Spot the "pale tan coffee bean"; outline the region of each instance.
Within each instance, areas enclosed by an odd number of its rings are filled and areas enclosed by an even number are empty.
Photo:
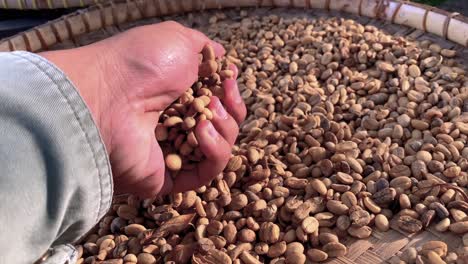
[[[352,226],[348,228],[348,233],[353,237],[355,237],[361,239],[367,238],[372,234],[372,230],[370,227],[366,226],[359,227],[355,226]]]
[[[324,232],[320,232],[319,235],[319,240],[322,245],[325,245],[332,242],[339,242],[338,236],[333,233]]]
[[[451,223],[451,222],[449,218],[445,218],[443,219],[435,225],[435,229],[440,232],[444,232],[447,231]]]
[[[306,258],[305,254],[301,253],[292,253],[286,257],[286,259],[285,263],[288,264],[296,264],[294,263],[304,264],[306,262]]]
[[[395,69],[390,63],[382,61],[378,62],[377,65],[378,69],[379,69],[385,72],[391,72],[395,71]]]
[[[415,78],[420,76],[421,75],[421,71],[419,67],[418,66],[413,64],[408,67],[408,72],[411,77]]]
[[[353,207],[353,206],[357,205],[358,201],[355,194],[349,191],[347,191],[341,195],[341,201],[349,208]]]
[[[448,249],[447,244],[441,241],[430,241],[426,242],[422,245],[421,254],[426,255],[431,251],[436,253],[437,254],[441,257],[445,257],[447,253]]]
[[[128,254],[126,255],[125,255],[124,259],[123,257],[124,262],[137,263],[137,256],[134,254]]]
[[[177,154],[170,154],[166,156],[165,161],[167,168],[172,171],[177,171],[181,169],[182,167],[182,161],[181,157]]]
[[[214,74],[216,71],[218,67],[218,64],[213,60],[209,60],[204,62],[199,66],[199,68],[198,73],[200,77],[208,77]]]
[[[399,197],[399,203],[401,208],[403,209],[407,209],[411,208],[411,202],[408,196],[409,195],[403,194],[402,193]],[[397,179],[402,178],[404,177],[398,177],[400,178],[395,178]]]
[[[382,214],[377,214],[374,221],[376,226],[379,231],[385,232],[389,230],[389,222],[386,216]]]
[[[183,121],[183,129],[188,130],[189,130],[195,127],[196,123],[196,121],[193,117],[189,116],[187,117],[185,117]]]
[[[204,101],[200,98],[195,98],[192,102],[192,106],[195,111],[199,113],[203,112],[204,108],[205,110],[205,105]]]
[[[450,214],[454,221],[457,222],[465,221],[467,219],[467,215],[464,211],[454,208],[452,208],[448,211],[450,211]]]
[[[442,259],[437,253],[433,251],[429,251],[427,254],[427,258],[429,263],[432,264],[445,264],[446,262],[442,260]]]
[[[335,200],[329,200],[326,205],[327,209],[331,212],[338,215],[342,215],[347,214],[349,209],[343,202]]]
[[[444,57],[450,58],[454,57],[456,55],[456,51],[455,50],[443,49],[442,49],[440,53],[442,54],[440,55],[446,56]]]
[[[363,200],[363,202],[366,208],[370,210],[372,213],[377,214],[381,212],[381,208],[369,197],[365,197]]]
[[[172,127],[178,125],[178,124],[183,123],[183,121],[180,117],[176,116],[173,116],[169,118],[164,121],[164,126],[167,127]]]
[[[289,65],[289,72],[290,74],[294,74],[297,73],[298,69],[298,64],[295,62],[291,62]]]
[[[148,253],[139,253],[137,257],[137,262],[143,264],[155,264],[156,262],[156,258],[152,255]]]
[[[239,170],[242,165],[242,160],[240,156],[235,156],[231,157],[227,165],[226,166],[226,171],[235,171]]]
[[[129,236],[138,236],[138,234],[146,230],[146,227],[142,225],[138,224],[131,224],[127,226],[124,229],[125,234]]]
[[[403,251],[403,252],[401,256],[402,260],[406,262],[407,263],[413,263],[413,264],[417,261],[416,260],[418,253],[415,247],[410,247]]]
[[[449,229],[451,231],[457,234],[463,234],[468,232],[468,221],[460,221],[462,222],[458,222],[450,224]]]
[[[352,184],[354,181],[353,177],[350,175],[345,173],[339,172],[336,174],[336,178],[338,181],[339,182],[343,184]]]
[[[203,60],[204,61],[208,61],[217,59],[216,58],[215,53],[213,47],[210,45],[205,45],[202,50],[201,52]]]
[[[309,261],[316,262],[322,262],[328,259],[328,255],[327,253],[323,251],[318,249],[312,248],[307,251],[307,257],[311,260]]]
[[[301,226],[305,233],[310,234],[314,233],[317,229],[318,231],[319,223],[314,217],[307,217],[302,221]]]
[[[422,150],[418,152],[417,151],[416,157],[417,159],[422,161],[426,163],[430,162],[432,160],[432,156],[430,152]]]
[[[278,257],[282,255],[286,252],[287,246],[286,242],[285,241],[281,241],[279,242],[278,242],[269,246],[269,249],[267,255],[268,257],[273,258]]]
[[[138,211],[136,208],[123,204],[125,205],[120,205],[117,210],[117,215],[121,218],[127,220],[133,219],[137,217],[138,213]]]
[[[329,257],[338,257],[346,255],[347,251],[347,247],[342,244],[338,242],[332,242],[323,246],[323,251],[327,253]]]
[[[311,183],[312,184],[312,188],[318,192],[319,194],[324,195],[327,193],[327,188],[323,182],[317,179],[313,179]]]

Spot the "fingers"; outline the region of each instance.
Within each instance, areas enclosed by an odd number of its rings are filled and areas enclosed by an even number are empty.
[[[211,121],[216,129],[226,140],[230,145],[234,144],[239,132],[239,127],[236,121],[226,110],[222,104],[219,98],[215,96],[211,96],[211,101],[208,107],[213,114],[213,118]]]
[[[192,41],[195,48],[196,48],[196,52],[200,52],[206,44],[210,44],[213,48],[215,52],[216,57],[221,57],[225,54],[225,50],[223,46],[220,44],[210,39],[204,34],[199,31],[189,28],[185,27],[185,30],[187,35]]]
[[[247,110],[239,91],[236,79],[226,79],[223,83],[224,92],[224,96],[223,103],[225,105],[226,109],[239,125],[246,118]]]
[[[233,64],[229,64],[228,67],[229,70],[233,71],[234,75],[233,79],[237,79],[238,75],[238,71],[239,72],[237,67],[235,67],[237,66]]]
[[[195,53],[199,53],[206,44],[210,44],[214,49],[216,56],[219,57],[223,56],[225,54],[225,50],[222,45],[210,39],[204,34],[199,31],[189,28],[177,22],[173,21],[167,21],[152,25],[148,27],[165,27],[169,34],[177,32],[183,35],[189,39],[191,44],[195,49]]]
[[[191,171],[181,171],[174,180],[174,185],[173,192],[180,192],[196,188],[206,184],[222,172],[230,158],[231,152],[231,146],[222,136],[209,121],[202,121],[196,126],[195,133],[199,143],[199,147],[205,157],[205,159],[199,163],[195,170]]]

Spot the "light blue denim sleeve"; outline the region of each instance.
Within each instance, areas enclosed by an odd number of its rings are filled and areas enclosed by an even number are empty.
[[[0,53],[0,235],[0,263],[32,263],[49,250],[50,256],[45,263],[75,263],[77,253],[69,244],[80,238],[100,220],[110,207],[113,187],[111,171],[108,156],[98,130],[86,105],[73,85],[61,71],[45,59],[35,54],[24,52]]]

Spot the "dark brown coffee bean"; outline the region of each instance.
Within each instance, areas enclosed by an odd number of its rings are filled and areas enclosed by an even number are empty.
[[[338,172],[342,172],[348,174],[351,172],[351,169],[348,163],[344,161],[340,161],[334,165],[334,169],[336,173]]]
[[[334,190],[338,192],[343,193],[348,191],[352,188],[348,185],[340,184],[332,184],[330,187]]]
[[[389,174],[394,178],[402,176],[405,176],[410,177],[411,175],[411,171],[409,167],[405,165],[399,165],[395,166],[391,169]]]
[[[376,190],[379,191],[380,191],[389,187],[389,183],[388,180],[384,179],[385,178],[380,178],[380,179],[376,181]]]
[[[443,219],[450,216],[449,212],[446,207],[442,204],[438,202],[434,202],[429,205],[429,208],[435,210],[436,213],[439,218],[439,219]]]
[[[408,232],[409,233],[414,233],[419,232],[422,228],[422,222],[410,216],[404,215],[402,217],[401,215],[397,221],[398,227],[404,231]]]
[[[372,196],[372,200],[375,202],[380,205],[386,205],[394,201],[396,196],[396,192],[395,189],[391,188],[387,188],[373,194]]]
[[[434,210],[429,210],[422,214],[421,219],[422,224],[424,228],[430,227],[429,226],[432,222],[436,214],[436,211]]]
[[[447,209],[455,208],[464,211],[466,213],[468,213],[468,202],[457,200],[459,201],[453,201],[449,203],[448,202]]]

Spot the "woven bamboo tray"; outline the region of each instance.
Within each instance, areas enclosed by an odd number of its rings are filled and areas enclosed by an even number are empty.
[[[86,7],[91,5],[98,4],[104,1],[98,0],[40,0],[0,0],[0,9],[8,9],[29,10],[52,9],[64,8],[81,7]]]
[[[400,27],[398,34],[413,38],[423,38],[428,33],[427,37],[446,47],[454,46],[454,43],[459,44],[460,57],[464,58],[467,51],[461,47],[468,47],[468,18],[456,13],[451,13],[425,5],[391,0],[239,0],[235,1],[231,0],[137,0],[119,0],[107,2],[102,4],[95,0],[97,4],[87,9],[81,10],[4,40],[0,41],[0,51],[25,50],[34,52],[50,48],[59,42],[73,41],[75,46],[80,45],[79,40],[84,38],[80,35],[92,33],[113,26],[122,29],[129,23],[137,21],[137,24],[150,23],[149,18],[186,13],[189,12],[238,7],[275,7],[307,9],[319,9],[328,11],[338,11],[363,18],[367,17],[372,19],[367,23],[374,23],[381,28],[385,27],[394,31],[398,31],[394,24],[403,25],[408,27]],[[73,6],[89,4],[91,0],[63,0],[62,5]],[[21,3],[23,7],[29,2],[31,6],[37,0],[18,0],[16,4]],[[306,13],[308,15],[316,15],[315,11]],[[101,39],[110,35],[102,33]],[[7,0],[0,0],[0,2],[6,3]],[[442,39],[434,37],[439,35]]]
[[[228,21],[239,22],[240,18],[238,8],[244,8],[249,12],[257,15],[274,14],[281,16],[322,17],[344,17],[353,19],[362,24],[375,26],[391,34],[417,40],[429,39],[445,48],[456,49],[465,66],[468,64],[468,18],[427,6],[412,3],[393,1],[365,0],[210,0],[138,0],[124,2],[114,1],[103,4],[98,4],[87,9],[81,10],[7,39],[0,40],[0,51],[26,50],[34,52],[82,46],[106,38],[135,26],[154,23],[170,19],[206,31],[209,18],[221,9],[227,16]],[[369,239],[359,240],[350,237],[343,241],[349,248],[348,254],[344,257],[333,259],[327,263],[346,264],[356,263],[363,264],[383,263],[394,255],[410,246],[418,246],[429,240],[442,240],[453,250],[461,245],[461,237],[450,233],[440,233],[431,228],[419,233],[411,235],[402,231],[393,222],[391,230],[384,233],[375,230]],[[87,4],[87,0],[77,1],[65,0],[61,4],[68,6]],[[26,7],[26,0],[20,0],[22,6]],[[187,15],[186,12],[198,12],[193,15]]]

